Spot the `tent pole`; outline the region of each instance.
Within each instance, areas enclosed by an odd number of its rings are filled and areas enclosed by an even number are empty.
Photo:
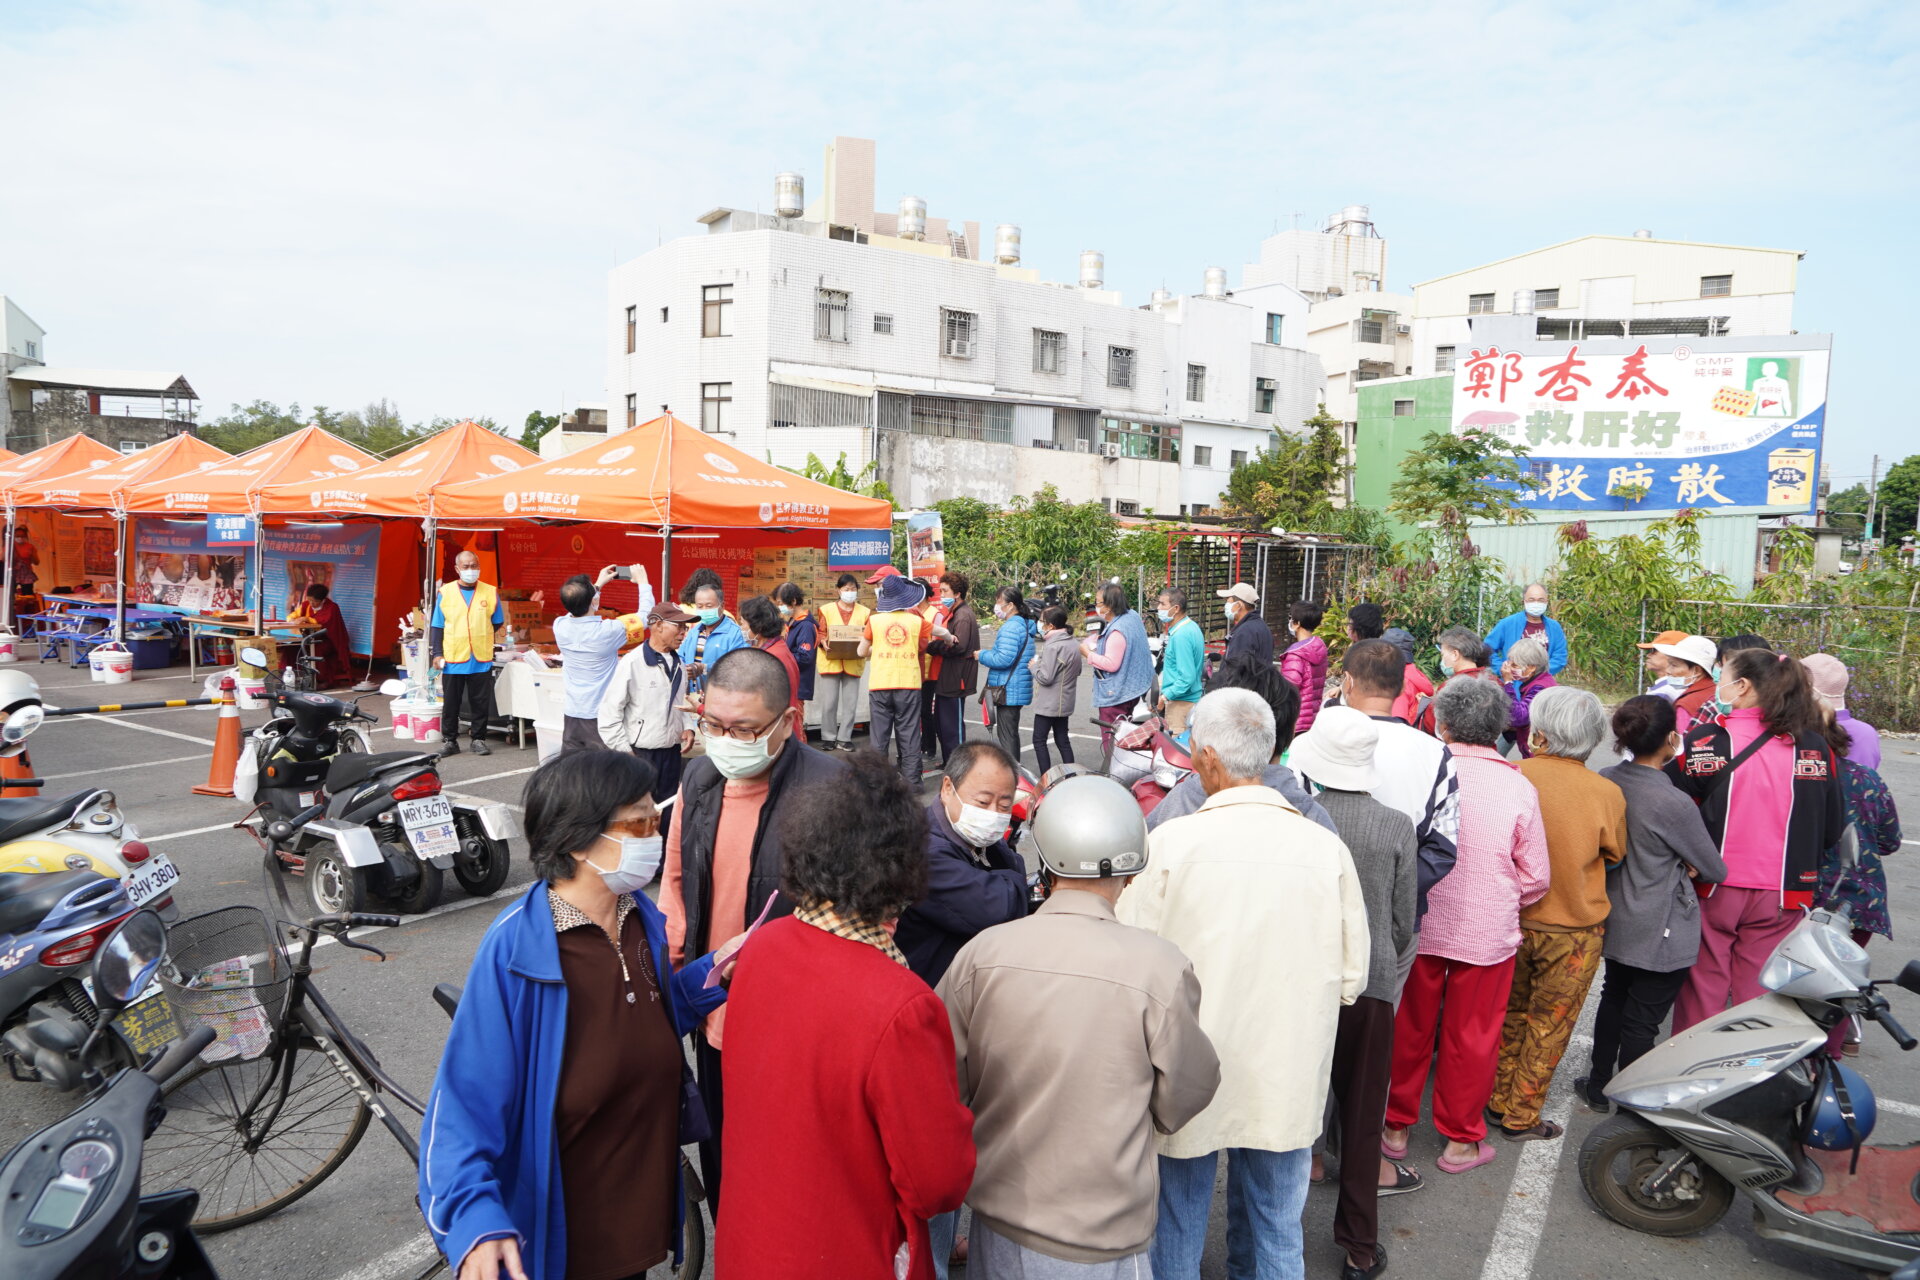
[[[672,599],[669,575],[669,559],[671,532],[671,525],[663,525],[661,529],[662,545],[660,568],[660,593],[658,598],[661,603],[668,603]]]
[[[10,633],[13,622],[14,594],[15,508],[9,503],[5,508],[5,530],[4,599],[0,601],[0,628]]]
[[[125,586],[124,571],[127,530],[127,517],[124,510],[115,510],[112,515],[116,523],[116,564],[114,641],[124,643]]]

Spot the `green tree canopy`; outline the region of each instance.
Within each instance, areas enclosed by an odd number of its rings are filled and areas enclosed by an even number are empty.
[[[1825,505],[1829,525],[1855,535],[1862,534],[1870,500],[1865,484],[1857,484],[1830,494]],[[1884,521],[1876,518],[1876,524],[1884,527]]]
[[[538,409],[528,412],[519,442],[525,448],[537,452],[539,441],[550,431],[559,425],[559,415],[542,414]]]
[[[1530,521],[1533,513],[1521,500],[1521,489],[1506,486],[1538,487],[1523,464],[1527,449],[1486,432],[1470,428],[1458,434],[1446,431],[1428,432],[1420,448],[1403,459],[1400,478],[1391,485],[1389,511],[1412,523],[1436,522],[1447,527],[1472,519],[1514,524]]]
[[[377,456],[385,456],[462,420],[438,415],[427,423],[408,425],[392,402],[384,398],[358,409],[339,413],[319,404],[306,413],[296,401],[282,410],[277,403],[258,399],[245,406],[234,404],[230,412],[198,427],[200,438],[230,453],[238,454],[315,424]],[[490,418],[473,418],[476,424],[498,433],[501,429]]]
[[[1304,421],[1305,433],[1280,433],[1266,451],[1232,471],[1222,501],[1230,517],[1245,527],[1265,530],[1276,526],[1292,530],[1318,530],[1325,527],[1333,513],[1332,497],[1343,489],[1348,470],[1341,424],[1321,405],[1314,416]]]
[[[1879,483],[1877,524],[1879,533],[1890,546],[1897,546],[1902,537],[1915,532],[1917,515],[1920,511],[1920,454],[1915,454],[1894,465]]]
[[[856,472],[849,467],[847,454],[841,451],[834,465],[829,467],[815,454],[809,453],[804,465],[799,468],[781,468],[787,471],[847,492],[894,502],[894,496],[888,485],[878,477],[878,461],[870,461]]]

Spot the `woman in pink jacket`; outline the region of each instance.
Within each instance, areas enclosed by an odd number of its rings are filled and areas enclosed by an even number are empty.
[[[1305,601],[1296,601],[1288,607],[1289,625],[1296,641],[1284,651],[1280,660],[1281,673],[1300,690],[1301,706],[1295,728],[1296,737],[1311,728],[1324,697],[1330,654],[1325,641],[1315,634],[1325,614],[1321,605]]]
[[[1431,890],[1418,941],[1418,953],[1403,989],[1395,1021],[1391,1079],[1382,1154],[1403,1161],[1438,1045],[1432,1117],[1448,1145],[1436,1162],[1442,1172],[1461,1173],[1492,1161],[1484,1111],[1492,1093],[1515,956],[1522,938],[1519,910],[1546,895],[1551,866],[1536,789],[1494,745],[1508,726],[1511,704],[1505,689],[1490,680],[1458,676],[1442,687],[1434,701],[1439,735],[1448,745],[1458,776],[1460,820],[1457,862]]]

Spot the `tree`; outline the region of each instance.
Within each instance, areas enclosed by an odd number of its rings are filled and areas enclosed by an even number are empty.
[[[1878,495],[1877,533],[1885,539],[1888,546],[1898,546],[1901,538],[1915,531],[1917,514],[1920,510],[1920,454],[1915,454],[1894,465],[1879,482]]]
[[[538,441],[559,424],[559,416],[543,414],[536,409],[528,413],[519,442],[525,448],[538,452]]]
[[[203,440],[231,454],[244,452],[299,430],[306,423],[298,403],[289,404],[284,412],[273,402],[258,399],[245,406],[233,404],[230,412],[201,426],[197,432]],[[322,406],[317,412],[326,412]]]
[[[1348,470],[1342,425],[1328,414],[1324,404],[1304,424],[1305,434],[1282,433],[1261,455],[1232,471],[1222,502],[1231,518],[1251,528],[1317,529],[1325,525],[1333,512],[1332,497],[1343,489]]]
[[[809,453],[804,465],[799,468],[781,468],[792,473],[843,491],[894,502],[894,496],[888,485],[878,477],[878,461],[870,461],[856,472],[849,467],[846,452],[841,452],[832,467],[827,467],[816,454]]]
[[[1445,431],[1428,432],[1420,448],[1403,459],[1400,478],[1391,485],[1389,511],[1414,524],[1433,522],[1452,528],[1474,519],[1516,524],[1532,520],[1532,511],[1520,500],[1524,492],[1539,486],[1523,465],[1528,449],[1486,432],[1470,428],[1458,434]]]
[[[1016,564],[1104,563],[1118,536],[1113,518],[1099,502],[1070,503],[1061,498],[1054,485],[1045,483],[1033,496],[1018,495],[994,523],[994,550],[996,558]]]
[[[1847,488],[1830,494],[1825,505],[1828,516],[1828,523],[1833,527],[1857,536],[1864,532],[1865,514],[1869,508],[1869,496],[1865,486],[1857,483]],[[1884,528],[1885,521],[1877,517],[1876,524]]]
[[[992,558],[995,553],[992,546],[999,510],[991,504],[976,499],[961,497],[934,502],[929,509],[942,515],[942,531],[944,547],[949,559],[972,561]]]

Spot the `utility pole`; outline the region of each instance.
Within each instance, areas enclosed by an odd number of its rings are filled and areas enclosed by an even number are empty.
[[[1877,479],[1879,456],[1873,455],[1869,484],[1869,502],[1863,541],[1870,543],[1874,536],[1875,522],[1877,507]]]

